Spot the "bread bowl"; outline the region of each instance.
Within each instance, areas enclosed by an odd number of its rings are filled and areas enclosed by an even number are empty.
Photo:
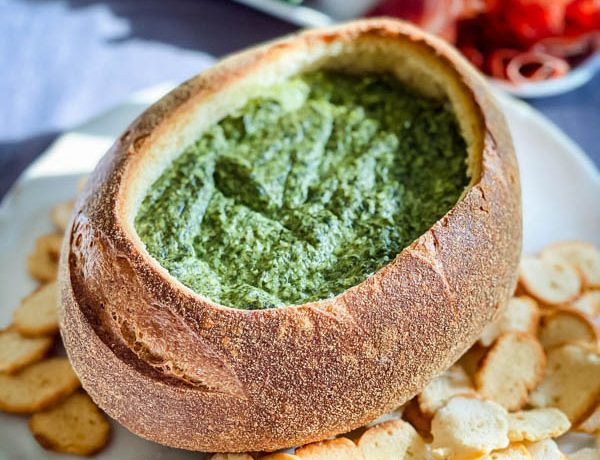
[[[520,184],[511,139],[502,115],[481,76],[447,44],[407,24],[395,20],[374,19],[308,31],[234,55],[182,85],[144,112],[120,137],[94,170],[77,204],[64,244],[60,262],[61,333],[70,359],[87,392],[102,409],[134,433],[162,444],[199,451],[269,451],[319,440],[360,426],[411,398],[434,376],[451,365],[473,342],[514,291],[521,246]],[[457,202],[426,231],[396,254],[391,261],[356,284],[329,297],[254,311],[221,305],[184,284],[161,265],[141,239],[135,220],[150,189],[172,164],[203,132],[274,86],[295,75],[326,68],[347,73],[389,73],[425,97],[446,101],[455,115],[466,148],[468,183]]]

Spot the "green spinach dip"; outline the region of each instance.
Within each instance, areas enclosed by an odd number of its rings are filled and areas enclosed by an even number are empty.
[[[242,309],[260,309],[305,303],[334,296],[357,284],[395,258],[400,251],[428,229],[455,204],[468,182],[466,170],[466,146],[448,102],[429,99],[414,92],[389,75],[353,75],[330,72],[315,72],[296,77],[276,87],[208,129],[168,167],[147,192],[135,220],[136,229],[150,254],[175,277],[193,290],[221,304]]]

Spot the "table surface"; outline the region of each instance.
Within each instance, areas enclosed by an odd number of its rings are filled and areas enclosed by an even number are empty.
[[[121,101],[134,91],[166,81],[181,81],[197,73],[209,64],[212,56],[221,56],[247,46],[296,30],[295,26],[226,0],[126,0],[104,1],[78,0],[0,0],[0,132],[0,199],[25,167],[32,161],[62,132],[78,125]],[[600,132],[600,74],[584,87],[563,95],[528,101],[552,120],[580,146],[596,165],[600,167],[600,144],[596,138]]]

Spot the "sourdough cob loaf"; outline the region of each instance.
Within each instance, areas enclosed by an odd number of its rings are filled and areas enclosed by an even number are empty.
[[[182,85],[143,113],[116,142],[92,175],[79,201],[62,250],[60,273],[61,299],[61,330],[68,355],[85,389],[99,406],[133,432],[145,438],[171,446],[200,451],[261,451],[308,443],[361,426],[412,397],[434,376],[451,365],[472,343],[513,292],[521,246],[521,217],[518,172],[508,128],[483,79],[451,47],[405,23],[389,20],[365,20],[325,29],[308,31],[233,56]],[[176,280],[147,253],[134,228],[134,218],[146,190],[182,149],[208,127],[241,106],[263,88],[304,71],[320,68],[359,72],[388,71],[427,96],[447,98],[452,104],[468,147],[471,183],[455,207],[390,263],[363,282],[332,298],[302,305],[255,311],[226,308],[198,295]]]

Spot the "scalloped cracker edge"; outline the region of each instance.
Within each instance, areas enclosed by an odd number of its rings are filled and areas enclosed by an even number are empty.
[[[568,302],[573,301],[579,294],[581,290],[582,284],[580,276],[577,270],[569,264],[562,262],[558,262],[531,256],[522,257],[519,269],[519,281],[522,287],[532,296],[544,304],[556,306]]]
[[[545,363],[545,357],[543,349],[536,337],[525,333],[508,333],[501,336],[487,354],[479,370],[475,375],[475,384],[477,390],[483,397],[488,398],[500,404],[509,410],[516,410],[521,408],[527,400],[529,392],[542,379]]]
[[[556,347],[548,351],[545,377],[530,395],[529,402],[533,407],[555,407],[563,411],[574,425],[584,418],[593,410],[600,395],[600,355],[597,350],[583,344],[576,343]]]
[[[508,435],[511,442],[524,441],[534,442],[557,437],[568,431],[571,425],[570,421],[564,413],[558,409],[554,408],[541,408],[510,413],[508,418],[509,422],[509,431]]]
[[[508,415],[506,410],[496,402],[458,396],[449,400],[447,404],[436,413],[432,420],[432,432],[433,436],[432,453],[437,459],[466,460],[474,459],[489,454],[495,450],[507,448],[509,444],[508,433]]]

